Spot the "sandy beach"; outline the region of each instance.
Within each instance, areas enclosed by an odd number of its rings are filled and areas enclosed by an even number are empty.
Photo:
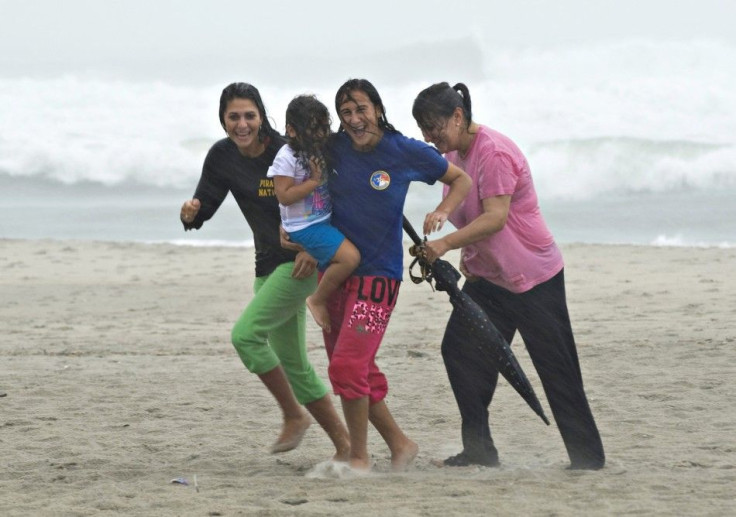
[[[0,240],[0,514],[7,516],[50,515],[382,515],[407,516],[520,515],[733,515],[736,495],[736,249],[594,245],[564,245],[568,299],[587,391],[606,448],[608,467],[596,472],[566,471],[567,457],[557,428],[545,426],[502,379],[491,409],[494,435],[503,465],[499,468],[435,468],[431,461],[460,451],[459,416],[438,351],[450,307],[446,294],[406,281],[378,358],[391,383],[387,402],[402,427],[422,449],[413,466],[406,473],[390,473],[388,449],[373,428],[368,435],[375,464],[373,475],[360,478],[331,476],[319,467],[332,454],[327,436],[314,424],[297,450],[276,456],[266,452],[279,430],[280,414],[262,384],[243,367],[230,343],[230,327],[252,295],[253,250],[103,242]],[[316,325],[311,320],[307,338],[313,363],[326,380],[326,359]],[[519,337],[512,346],[550,417],[551,411]]]

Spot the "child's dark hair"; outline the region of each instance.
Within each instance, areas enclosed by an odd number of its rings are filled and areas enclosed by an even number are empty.
[[[224,130],[225,124],[224,116],[229,102],[237,98],[251,100],[256,106],[259,112],[262,123],[258,131],[258,138],[261,143],[274,132],[268,120],[265,107],[257,88],[249,83],[237,82],[231,84],[224,88],[221,94],[219,108],[219,119]]]
[[[412,114],[420,128],[430,130],[442,124],[451,117],[457,107],[461,107],[466,123],[466,128],[470,126],[472,119],[471,100],[469,90],[465,84],[459,83],[452,87],[446,81],[432,85],[420,92],[413,103]]]
[[[307,165],[309,158],[314,157],[323,158],[323,144],[331,132],[331,120],[328,108],[313,95],[299,95],[290,101],[286,111],[285,123],[293,128],[296,134],[295,138],[288,135],[288,143],[294,150],[297,157]]]

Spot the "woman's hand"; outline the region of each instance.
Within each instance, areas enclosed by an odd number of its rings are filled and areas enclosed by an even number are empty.
[[[439,210],[434,211],[429,213],[425,216],[425,220],[423,225],[423,229],[424,235],[428,235],[435,231],[439,231],[444,225],[447,220],[449,213]]]
[[[297,254],[294,263],[294,267],[292,273],[292,277],[296,279],[304,279],[310,277],[315,271],[317,267],[317,262],[307,251],[302,251]]]
[[[188,224],[193,222],[201,207],[201,203],[198,199],[194,198],[195,199],[187,200],[182,206],[180,212],[180,218],[183,223]]]
[[[441,257],[448,251],[451,249],[444,238],[431,241],[427,241],[425,244],[425,250],[427,259],[431,264],[437,259]]]
[[[297,251],[292,272],[292,277],[296,279],[302,279],[307,278],[313,274],[316,269],[318,263],[301,245],[291,242],[289,238],[288,232],[285,231],[282,226],[279,226],[280,242],[283,248]]]

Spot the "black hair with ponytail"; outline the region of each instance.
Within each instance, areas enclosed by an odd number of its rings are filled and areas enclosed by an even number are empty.
[[[467,86],[463,83],[458,83],[451,87],[446,81],[432,85],[420,92],[413,103],[412,114],[418,125],[423,130],[430,131],[437,127],[444,125],[445,121],[450,118],[458,107],[462,109],[467,129],[472,121],[471,97]]]

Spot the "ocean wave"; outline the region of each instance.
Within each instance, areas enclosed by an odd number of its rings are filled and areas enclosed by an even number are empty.
[[[736,89],[736,48],[710,42],[666,43],[631,41],[583,48],[501,49],[479,44],[484,51],[484,78],[470,84],[475,119],[507,134],[527,153],[539,191],[553,197],[591,198],[602,193],[622,191],[655,191],[686,188],[716,188],[734,185],[736,170]],[[0,88],[0,172],[6,176],[42,179],[67,185],[93,183],[113,187],[132,183],[164,188],[187,188],[196,184],[203,158],[211,143],[224,136],[217,115],[219,94],[223,85],[192,86],[65,76],[54,79],[1,78]],[[410,137],[422,138],[410,114],[411,102],[424,84],[408,81],[380,86],[389,121]],[[290,99],[302,91],[312,91],[329,106],[334,92],[333,88],[286,87],[277,82],[259,85],[274,126],[284,131],[283,114]]]
[[[535,143],[529,146],[528,155],[538,191],[543,192],[546,197],[558,199],[588,199],[611,193],[639,193],[677,191],[696,189],[736,188],[736,149],[735,145],[682,140],[660,140],[625,137],[599,137],[598,138],[559,140]]]
[[[524,150],[530,164],[536,187],[541,198],[562,200],[584,200],[612,194],[655,193],[736,188],[736,145],[682,140],[660,140],[626,137],[599,137],[595,138],[544,141],[529,144]],[[141,191],[182,191],[188,194],[196,184],[202,157],[196,157],[187,172],[182,171],[174,178],[164,179],[161,174],[151,179],[147,174],[122,174],[114,177],[79,174],[73,175],[63,174],[65,169],[48,169],[35,173],[29,168],[25,174],[13,174],[0,162],[0,184],[16,190],[57,191],[60,187],[68,191],[73,187],[78,194],[100,195],[107,190],[128,190],[132,195]],[[193,139],[182,144],[204,155],[209,142],[203,139]],[[413,190],[425,192],[418,184]]]

